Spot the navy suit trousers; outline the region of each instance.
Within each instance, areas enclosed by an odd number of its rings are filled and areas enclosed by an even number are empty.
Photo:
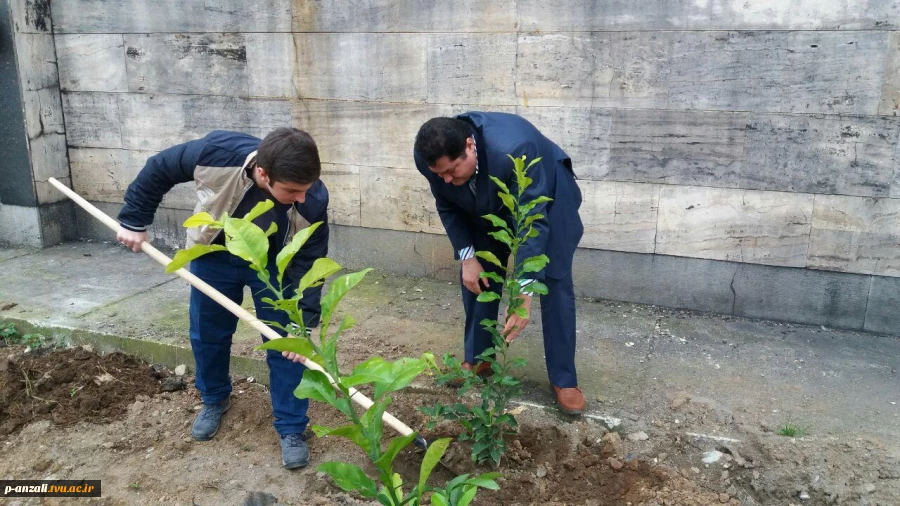
[[[573,280],[569,269],[568,274],[564,279],[545,278],[543,282],[548,286],[548,294],[540,296],[543,338],[547,372],[550,382],[557,387],[566,388],[578,386],[574,359],[576,346],[576,312]],[[464,308],[466,317],[464,342],[466,362],[474,365],[477,361],[476,357],[493,345],[490,333],[481,326],[480,322],[484,319],[498,319],[499,301],[483,303],[476,300],[477,296],[471,292],[463,285],[460,272],[460,283]],[[496,266],[480,260],[485,269],[503,275]],[[491,282],[490,290],[502,294],[502,286],[495,282]],[[498,255],[501,261],[505,263],[505,257]]]

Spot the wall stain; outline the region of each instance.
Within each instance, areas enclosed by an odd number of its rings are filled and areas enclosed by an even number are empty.
[[[26,18],[26,23],[34,27],[35,29],[46,32],[50,31],[48,25],[48,21],[50,18],[50,0],[26,0],[26,10],[25,14]]]
[[[144,52],[138,48],[133,47],[129,46],[126,50],[126,56],[132,59],[139,61],[144,54]]]
[[[181,51],[183,59],[192,55],[205,55],[216,56],[236,61],[246,63],[247,59],[246,47],[242,34],[230,33],[225,33],[213,37],[208,35],[196,36],[179,34],[175,36],[175,41],[176,47]]]

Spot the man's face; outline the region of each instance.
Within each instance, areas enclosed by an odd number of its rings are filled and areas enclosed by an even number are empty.
[[[474,142],[471,137],[466,140],[466,147],[462,155],[452,161],[446,156],[440,157],[430,169],[434,173],[440,177],[445,183],[459,186],[465,184],[471,177],[474,173],[477,160],[475,155]]]
[[[306,184],[290,182],[272,182],[266,173],[264,169],[258,167],[258,186],[266,191],[276,200],[282,204],[305,203],[306,193],[314,183],[306,183]]]

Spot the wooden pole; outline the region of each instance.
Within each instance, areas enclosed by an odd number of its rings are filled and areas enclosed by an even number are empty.
[[[180,268],[174,273],[184,279],[194,287],[220,304],[242,320],[248,323],[269,339],[278,339],[283,338],[276,331],[258,319],[241,306],[225,296],[220,292],[184,268]],[[60,191],[116,233],[119,228],[119,223],[115,220],[101,211],[68,187],[52,177],[48,181]],[[169,257],[151,245],[147,240],[141,243],[141,250],[162,265],[166,266],[172,261]],[[413,430],[389,413],[385,412],[382,417],[383,421],[404,437],[411,434]],[[374,405],[373,401],[351,386],[349,390],[353,401],[365,410]],[[338,389],[334,379],[324,371],[320,365],[302,356],[302,363],[308,368],[324,373],[333,386]],[[423,446],[427,443],[420,436],[416,442],[417,446]]]

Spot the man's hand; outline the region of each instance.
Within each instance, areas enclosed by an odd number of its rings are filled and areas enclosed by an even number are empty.
[[[526,317],[521,317],[513,313],[506,322],[503,333],[506,342],[509,343],[516,339],[521,332],[527,325],[530,321],[530,308],[532,299],[531,295],[523,293],[519,296],[523,303],[521,307],[525,309],[526,313]]]
[[[131,249],[135,252],[141,252],[141,243],[150,239],[147,231],[138,232],[132,231],[120,226],[117,235],[117,241]]]
[[[482,281],[485,288],[489,288],[490,284],[488,278],[480,278],[480,274],[485,271],[476,257],[473,257],[466,260],[462,261],[462,278],[463,284],[468,290],[476,295],[480,295],[482,292],[480,284]]]

